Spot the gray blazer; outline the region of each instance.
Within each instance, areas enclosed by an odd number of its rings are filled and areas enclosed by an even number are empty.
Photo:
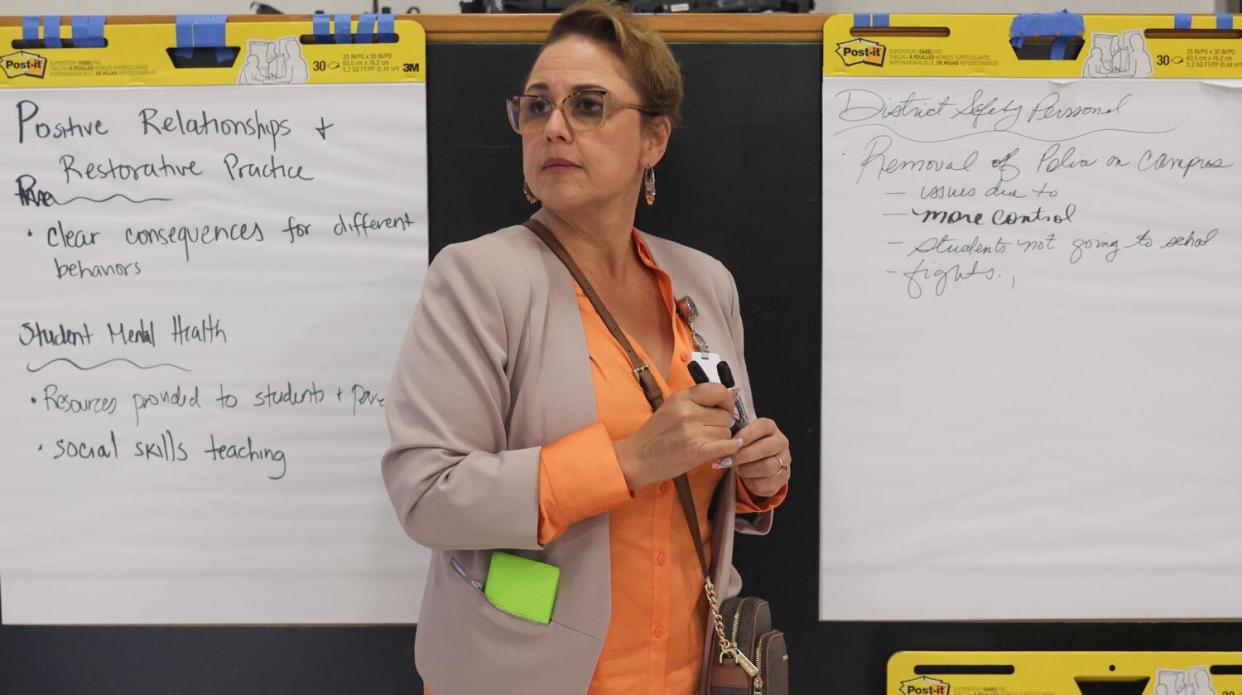
[[[609,514],[605,513],[575,524],[544,547],[537,542],[540,446],[598,420],[585,335],[570,273],[545,244],[524,226],[511,226],[469,241],[447,245],[432,261],[403,343],[385,404],[392,445],[382,457],[382,476],[402,527],[413,540],[433,550],[416,637],[416,666],[433,695],[568,695],[586,693],[610,622]],[[700,309],[695,328],[731,366],[749,412],[755,413],[743,353],[743,330],[736,287],[730,272],[712,256],[668,240],[641,234],[657,264],[671,276],[674,296],[691,295]],[[543,626],[498,610],[452,567],[452,556],[476,579],[485,580],[491,549],[504,549],[560,567],[561,576],[551,623]],[[718,486],[712,511],[713,578],[722,599],[740,592],[741,580],[731,563],[733,531],[761,535],[770,531],[773,513],[735,517],[735,474],[730,470]]]

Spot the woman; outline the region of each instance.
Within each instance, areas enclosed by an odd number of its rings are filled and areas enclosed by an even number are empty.
[[[617,6],[596,0],[570,8],[555,23],[521,94],[509,101],[511,123],[523,140],[524,193],[542,204],[533,217],[547,227],[580,267],[645,363],[651,366],[665,400],[653,413],[626,356],[566,267],[533,231],[518,225],[444,248],[430,265],[385,404],[393,443],[381,461],[385,482],[406,534],[434,550],[417,633],[416,666],[433,695],[504,693],[569,694],[698,693],[709,628],[701,567],[671,479],[687,473],[720,598],[738,594],[740,581],[730,564],[733,530],[760,535],[770,530],[772,511],[785,497],[791,459],[787,439],[770,419],[759,418],[732,436],[733,392],[717,384],[695,384],[687,370],[694,334],[676,315],[675,298],[688,293],[700,309],[693,328],[730,364],[745,405],[754,413],[743,356],[742,327],[734,278],[717,260],[685,246],[636,231],[633,224],[640,191],[649,204],[655,196],[653,168],[664,154],[683,94],[678,66],[662,40]],[[496,548],[560,567],[560,579],[550,624],[531,622],[497,609],[480,591]]]

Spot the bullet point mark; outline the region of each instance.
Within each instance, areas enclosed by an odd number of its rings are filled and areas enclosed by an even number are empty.
[[[37,399],[35,397],[31,397],[30,400],[32,404],[33,404],[37,403]]]

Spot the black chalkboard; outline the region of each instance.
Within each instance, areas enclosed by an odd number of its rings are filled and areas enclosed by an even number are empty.
[[[972,650],[1228,650],[1242,648],[1242,623],[820,623],[817,619],[819,557],[819,409],[821,310],[821,44],[675,44],[687,85],[685,117],[658,172],[657,206],[639,213],[638,227],[708,252],[725,263],[738,280],[746,332],[747,359],[758,414],[774,418],[790,438],[796,460],[792,494],[777,515],[774,532],[763,538],[738,537],[736,561],[749,592],[771,600],[777,624],[788,632],[793,693],[877,694],[883,692],[886,660],[895,651],[917,649]],[[4,627],[0,627],[0,694],[91,692],[100,695],[259,693],[299,695],[421,693],[413,658],[414,627]],[[531,210],[521,194],[520,145],[504,119],[503,98],[518,89],[538,47],[534,45],[432,44],[428,56],[431,251],[521,221]],[[376,442],[377,461],[385,442]]]

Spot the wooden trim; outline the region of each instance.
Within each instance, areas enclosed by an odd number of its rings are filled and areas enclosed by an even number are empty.
[[[175,22],[176,15],[107,15],[105,25],[160,24],[171,24]],[[312,22],[312,15],[232,15],[227,17],[227,21],[231,22],[300,21]],[[0,16],[0,26],[21,26],[23,17],[19,16]],[[66,15],[61,17],[63,27],[69,27],[71,16]],[[417,15],[400,16],[398,17],[413,17],[417,19]]]
[[[823,26],[829,15],[795,14],[681,14],[646,16],[646,20],[670,42],[704,42],[791,41],[822,42]],[[493,42],[516,41],[541,42],[557,16],[550,14],[513,15],[480,15],[424,15],[415,17],[427,30],[429,43],[470,41]]]
[[[643,17],[670,42],[805,42],[818,43],[822,41],[823,26],[829,14],[708,14],[647,15]],[[396,15],[398,19],[407,19],[419,22],[426,30],[428,43],[481,43],[542,42],[555,18],[555,14],[485,14],[415,15]],[[305,21],[310,34],[311,15],[235,15],[227,17],[229,22]],[[107,24],[118,25],[164,23],[173,23],[174,16],[120,15],[107,17]],[[20,26],[22,18],[18,16],[0,17],[0,27]],[[64,23],[68,25],[68,17],[63,17]]]
[[[1210,29],[1206,28],[1200,29],[1191,28],[1187,29],[1147,28],[1144,32],[1146,38],[1159,39],[1235,39],[1242,38],[1242,30],[1228,29]]]

